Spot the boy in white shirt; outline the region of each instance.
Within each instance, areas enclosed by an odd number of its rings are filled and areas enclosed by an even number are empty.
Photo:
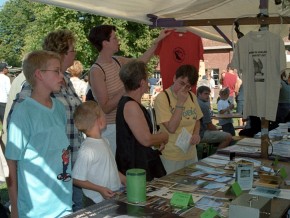
[[[218,113],[223,114],[229,114],[234,107],[234,105],[230,103],[229,98],[230,91],[228,87],[224,88],[222,88],[219,93],[220,99],[218,102]],[[219,123],[222,127],[222,131],[230,133],[233,136],[235,136],[235,130],[233,124],[233,119],[231,118],[221,118],[220,120],[219,118]]]
[[[79,151],[76,162],[73,168],[73,181],[74,185],[81,187],[85,196],[88,197],[85,200],[85,207],[102,201],[105,199],[109,199],[115,195],[114,191],[121,189],[121,181],[125,186],[126,182],[126,177],[118,171],[115,160],[108,141],[106,138],[102,138],[101,132],[106,126],[106,122],[104,114],[96,102],[92,101],[87,101],[77,107],[74,113],[74,119],[75,125],[79,131],[83,132],[87,137],[83,143]]]

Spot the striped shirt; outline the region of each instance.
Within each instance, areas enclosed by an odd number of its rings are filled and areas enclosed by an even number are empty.
[[[120,67],[118,63],[115,61],[110,62],[112,63],[102,63],[101,66],[102,68],[105,73],[105,81],[107,89],[108,94],[108,98],[110,99],[119,92],[122,87],[124,87],[124,86],[119,76]],[[106,118],[107,124],[115,124],[116,115],[117,107],[109,113],[105,114]],[[129,61],[130,59],[122,57],[116,57],[116,58],[119,62],[121,66]],[[100,68],[98,65],[94,64],[91,69],[90,71],[93,72],[95,67],[96,68]]]

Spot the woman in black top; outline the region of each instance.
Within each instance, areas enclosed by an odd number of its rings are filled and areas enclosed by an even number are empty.
[[[141,99],[143,94],[148,91],[148,86],[146,64],[143,62],[134,60],[124,65],[121,69],[119,74],[126,91],[126,95],[121,98],[118,105],[116,117],[117,145],[116,156],[116,160],[119,171],[125,174],[128,169],[137,168],[145,169],[146,171],[148,181],[152,180],[155,177],[160,177],[165,175],[166,173],[159,157],[161,151],[164,147],[168,140],[168,134],[164,132],[160,132],[156,134],[152,134],[152,127],[149,114],[148,114],[146,109],[141,103]],[[160,145],[159,150],[153,150],[152,145]]]

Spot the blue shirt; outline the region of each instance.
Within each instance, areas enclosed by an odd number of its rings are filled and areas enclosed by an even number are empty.
[[[66,133],[66,114],[65,109],[61,102],[52,97],[53,107],[49,109],[28,96],[25,100],[16,107],[12,115],[8,128],[8,137],[5,154],[6,158],[17,161],[18,193],[18,209],[19,217],[58,217],[66,215],[71,212],[72,200],[72,188],[71,171],[70,152],[68,149],[69,143]]]
[[[80,147],[83,140],[84,140],[83,135],[79,130],[75,127],[73,119],[73,114],[77,106],[81,104],[82,102],[81,101],[75,92],[73,85],[70,80],[70,75],[66,72],[65,71],[64,76],[65,84],[58,93],[54,93],[50,96],[57,98],[60,102],[61,101],[65,107],[67,120],[66,130],[67,132],[67,136],[70,142],[70,146],[72,147],[72,163],[74,164],[75,161],[77,156],[77,152]],[[9,124],[11,114],[12,114],[14,110],[18,105],[20,103],[28,96],[29,96],[30,98],[32,89],[28,82],[26,82],[23,86],[21,92],[17,94],[16,98],[14,101],[8,116],[7,119],[7,123]]]
[[[290,101],[290,84],[288,84],[288,82],[284,80],[281,80],[281,87],[279,95],[279,103],[288,103],[289,105]]]
[[[198,98],[198,102],[203,114],[203,116],[200,122],[200,137],[203,138],[204,133],[207,129],[207,124],[208,124],[212,122],[211,117],[210,102],[207,102],[202,100]]]

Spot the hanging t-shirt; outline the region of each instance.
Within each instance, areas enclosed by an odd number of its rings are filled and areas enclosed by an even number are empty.
[[[275,121],[280,87],[280,76],[282,72],[286,67],[286,59],[284,43],[280,36],[267,31],[261,31],[259,32],[250,32],[240,39],[239,40],[236,45],[231,65],[241,73],[244,87],[244,98],[246,103],[244,104],[243,113],[244,118],[251,115],[252,116],[264,117],[268,120]]]
[[[172,85],[174,76],[179,66],[186,64],[190,64],[196,67],[197,71],[199,71],[199,61],[203,59],[203,47],[201,37],[198,36],[191,32],[177,32],[173,31],[159,43],[157,48],[154,53],[160,57],[160,71],[162,79],[163,88],[164,90],[168,88]]]

